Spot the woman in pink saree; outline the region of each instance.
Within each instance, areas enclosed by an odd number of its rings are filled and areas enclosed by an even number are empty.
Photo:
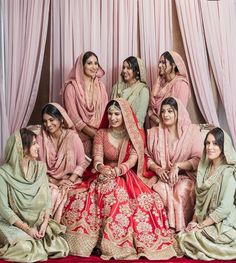
[[[191,219],[194,211],[195,197],[195,191],[196,171],[202,153],[204,136],[200,131],[200,125],[191,124],[188,112],[180,101],[172,97],[168,97],[162,101],[160,112],[160,122],[159,127],[153,127],[147,131],[147,151],[148,161],[147,165],[149,170],[153,171],[158,180],[156,184],[153,185],[153,188],[161,197],[167,210],[169,224],[172,229],[177,232],[184,229]]]
[[[174,241],[170,233],[163,204],[158,194],[143,183],[142,178],[144,168],[144,142],[143,133],[139,130],[136,118],[126,100],[119,98],[108,103],[100,128],[95,136],[93,152],[94,162],[94,167],[96,171],[96,176],[90,185],[88,192],[80,193],[75,189],[74,194],[71,193],[67,203],[66,203],[62,222],[67,226],[66,239],[69,245],[71,254],[85,257],[89,257],[96,246],[100,249],[102,259],[137,259],[142,256],[151,259],[168,259],[176,255],[173,245]],[[82,243],[77,241],[82,239]]]
[[[68,192],[74,183],[80,184],[82,181],[82,177],[85,167],[85,155],[83,145],[77,133],[74,129],[74,125],[65,111],[58,103],[49,103],[42,109],[42,120],[43,124],[39,134],[38,133],[37,140],[40,146],[39,153],[39,159],[47,164],[47,173],[52,196],[52,217],[58,222],[60,222],[63,208],[66,201]]]
[[[157,80],[152,89],[151,95],[150,106],[148,113],[150,118],[154,124],[158,125],[159,121],[159,112],[161,103],[165,98],[170,97],[174,97],[180,100],[186,108],[188,102],[191,95],[189,84],[189,80],[187,70],[184,62],[181,56],[177,52],[173,51],[165,51],[161,56],[159,62],[159,75]]]
[[[64,86],[61,90],[63,104],[69,116],[73,122],[78,133],[83,143],[86,155],[91,157],[93,140],[102,118],[108,98],[105,86],[99,79],[105,74],[104,71],[99,64],[97,55],[90,51],[85,53],[80,55],[65,82]]]

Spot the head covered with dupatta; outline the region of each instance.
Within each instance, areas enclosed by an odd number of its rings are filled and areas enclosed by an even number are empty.
[[[24,151],[20,131],[17,131],[9,137],[5,150],[5,164],[0,167],[0,175],[2,179],[6,182],[8,186],[8,190],[10,194],[9,202],[12,209],[15,213],[11,215],[10,221],[13,223],[20,217],[21,220],[28,222],[29,225],[39,224],[42,222],[42,218],[45,212],[50,209],[50,198],[48,185],[48,181],[46,175],[46,166],[41,162],[34,160],[29,160],[28,167],[28,171],[26,175],[24,171],[22,165],[22,161],[24,157]]]
[[[45,105],[42,110],[42,120],[43,118],[43,114],[46,113],[53,117],[58,118],[52,115],[53,109],[54,106],[60,113],[61,117],[62,115],[62,121],[61,119],[64,128],[67,129],[75,129],[74,125],[72,121],[65,110],[60,104],[56,103],[49,103]],[[53,107],[51,107],[52,105]],[[42,121],[43,123],[43,120]]]
[[[231,167],[235,172],[235,177],[236,175],[236,152],[234,148],[230,137],[223,129],[216,127],[208,132],[206,136],[204,144],[205,144],[203,154],[198,167],[198,179],[203,178],[206,171],[209,167],[211,162],[212,161],[207,158],[206,147],[206,140],[209,134],[211,134],[215,137],[214,133],[215,134],[222,132],[223,134],[223,142],[222,153],[222,158],[225,168],[227,167]]]
[[[141,178],[142,178],[144,166],[144,135],[142,131],[138,126],[138,121],[129,104],[125,99],[121,98],[117,98],[117,99],[112,100],[108,103],[103,116],[100,126],[100,128],[107,128],[109,127],[108,114],[108,110],[110,106],[111,108],[112,103],[117,102],[119,105],[123,118],[124,126],[128,134],[129,139],[129,143],[131,142],[133,147],[135,150],[138,156],[137,175]],[[119,159],[121,159],[121,161],[124,161],[127,152],[122,152],[121,150]]]
[[[89,92],[85,87],[85,80],[84,65],[89,58],[89,57],[94,56],[98,59],[97,55],[90,51],[86,51],[88,52],[83,53],[78,57],[63,86],[61,89],[60,94],[62,98],[63,105],[65,106],[67,111],[71,111],[72,109],[79,115],[83,122],[79,124],[76,116],[70,116],[72,120],[76,125],[78,129],[82,129],[84,127],[83,123],[93,127],[98,127],[107,102],[108,100],[105,85],[99,80],[106,74],[98,62],[98,69],[94,78],[91,84],[93,87]],[[67,87],[73,94],[66,95]],[[91,97],[91,103],[88,103],[87,96]]]

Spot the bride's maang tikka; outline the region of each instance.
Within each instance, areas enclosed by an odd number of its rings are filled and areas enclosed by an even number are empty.
[[[116,106],[116,102],[114,101],[110,107],[108,108],[108,112],[115,111],[113,110],[121,111],[121,109],[120,108]]]

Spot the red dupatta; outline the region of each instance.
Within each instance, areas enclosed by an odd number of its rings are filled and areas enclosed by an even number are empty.
[[[145,135],[143,129],[141,129],[138,125],[138,121],[129,104],[125,99],[121,98],[117,98],[112,101],[116,101],[119,105],[122,113],[125,129],[126,128],[128,135],[128,140],[124,141],[124,142],[121,149],[119,159],[119,163],[125,161],[129,158],[131,147],[132,145],[135,150],[138,156],[137,172],[136,172],[139,177],[142,178],[146,167],[144,157]],[[107,105],[99,128],[108,128],[109,126],[108,115],[108,105]]]

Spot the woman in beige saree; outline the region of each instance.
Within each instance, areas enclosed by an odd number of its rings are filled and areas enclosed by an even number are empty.
[[[55,258],[64,257],[68,255],[69,249],[67,244],[62,235],[65,230],[64,226],[58,224],[49,218],[51,210],[50,193],[46,172],[46,168],[44,164],[37,160],[39,147],[36,140],[36,135],[31,131],[24,128],[11,135],[7,142],[5,153],[5,164],[0,167],[0,202],[1,206],[0,213],[0,259],[19,262],[27,262],[46,261],[48,257]]]
[[[86,155],[91,157],[93,140],[100,123],[106,105],[108,101],[108,98],[105,86],[100,80],[105,73],[98,61],[97,55],[90,51],[88,51],[80,55],[66,80],[64,86],[61,90],[63,104],[77,131],[83,143]]]
[[[56,221],[60,222],[62,212],[64,205],[67,200],[67,195],[70,188],[75,184],[81,183],[84,170],[86,165],[83,145],[80,138],[75,130],[72,122],[64,109],[58,103],[49,103],[42,109],[42,120],[43,124],[37,137],[37,140],[40,146],[39,155],[39,159],[47,164],[47,173],[52,194],[52,216]]]
[[[236,153],[233,147],[230,137],[221,128],[215,128],[207,134],[204,144],[204,150],[202,158],[199,164],[197,176],[196,197],[196,203],[194,215],[191,221],[184,232],[179,233],[178,238],[179,244],[184,254],[194,259],[207,260],[211,260],[215,259],[224,261],[236,259],[236,209],[235,205],[236,181]]]
[[[167,210],[168,219],[170,227],[177,232],[184,229],[192,217],[195,201],[195,184],[197,167],[202,153],[204,136],[200,131],[200,126],[191,123],[188,112],[180,101],[171,97],[169,97],[162,101],[160,112],[160,124],[158,127],[154,127],[147,131],[147,145],[148,167],[154,174],[158,181],[153,185],[153,189],[160,194]]]

